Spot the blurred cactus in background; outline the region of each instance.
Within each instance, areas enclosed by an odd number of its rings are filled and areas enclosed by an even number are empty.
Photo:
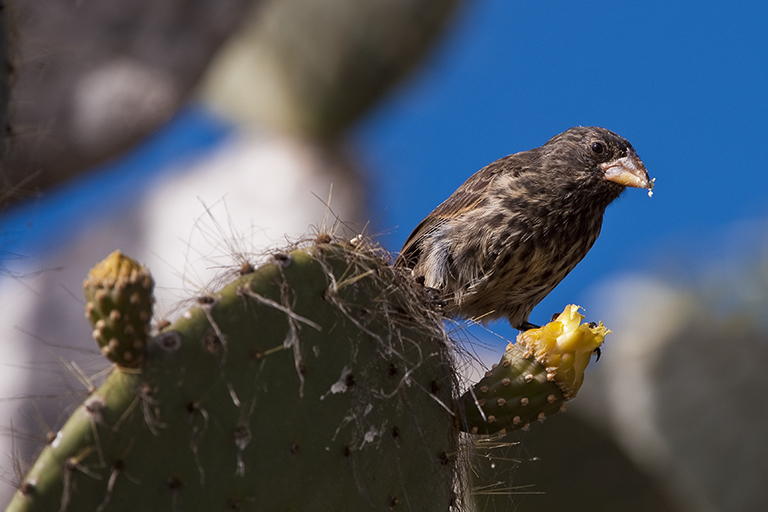
[[[6,2],[4,0],[0,0],[0,55],[4,60],[4,64],[0,70],[0,128],[2,128],[2,133],[0,133],[0,213],[4,207],[14,196],[13,192],[15,187],[7,180],[5,170],[5,157],[7,141],[6,137],[8,122],[8,109],[10,89],[10,82],[14,73],[13,64],[8,47],[8,30]],[[0,265],[0,272],[2,269],[2,265]]]
[[[13,68],[14,80],[9,113],[11,140],[2,175],[2,187],[18,188],[15,200],[31,196],[74,177],[127,150],[171,118],[191,97],[211,58],[222,43],[242,21],[242,13],[259,5],[259,0],[186,1],[170,0],[150,0],[90,2],[15,0],[8,4],[12,50],[8,58]]]
[[[437,36],[443,32],[459,2],[427,0],[370,0],[366,2],[351,0],[335,0],[320,2],[309,0],[283,0],[271,3],[252,17],[248,28],[232,41],[230,50],[220,55],[207,82],[206,91],[215,107],[238,119],[257,119],[271,127],[322,140],[337,139],[386,92],[416,66]]]
[[[761,374],[768,359],[768,338],[765,311],[768,306],[768,280],[764,262],[753,260],[739,269],[699,278],[695,285],[676,287],[655,276],[620,280],[603,285],[607,305],[604,312],[618,320],[616,331],[621,333],[611,339],[611,359],[594,373],[596,387],[577,403],[574,410],[595,422],[615,439],[645,472],[654,476],[681,511],[750,511],[762,508],[757,502],[765,493],[762,475],[768,474],[768,447],[764,435],[768,426],[768,408],[761,406],[768,384]],[[655,329],[648,329],[648,322],[652,322]]]

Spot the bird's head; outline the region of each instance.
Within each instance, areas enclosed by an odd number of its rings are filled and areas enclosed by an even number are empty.
[[[562,177],[570,181],[578,188],[587,187],[595,191],[601,191],[607,195],[617,197],[627,187],[645,188],[651,190],[654,182],[649,177],[644,165],[629,142],[615,133],[600,127],[574,127],[554,137],[541,148],[552,160]]]

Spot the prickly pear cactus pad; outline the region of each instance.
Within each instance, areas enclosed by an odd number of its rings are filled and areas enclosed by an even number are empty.
[[[499,364],[495,365],[478,383],[467,391],[461,398],[461,406],[464,412],[463,429],[471,433],[488,434],[528,427],[534,420],[541,420],[565,408],[565,402],[575,397],[583,381],[584,373],[593,352],[600,347],[606,334],[610,332],[603,324],[582,324],[583,317],[576,305],[569,305],[556,319],[540,328],[531,329],[519,335],[516,343],[508,345]]]
[[[447,511],[454,505],[454,465],[458,436],[453,403],[456,379],[451,350],[440,316],[427,308],[423,289],[397,273],[372,250],[358,246],[323,244],[274,256],[271,262],[233,281],[219,292],[202,298],[182,318],[149,341],[144,361],[133,369],[115,365],[105,383],[78,408],[35,463],[9,507],[8,511],[220,511],[243,510],[276,511],[371,511],[394,510]]]

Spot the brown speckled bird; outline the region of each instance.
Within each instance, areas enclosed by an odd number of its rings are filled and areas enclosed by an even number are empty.
[[[419,224],[407,240],[394,265],[411,269],[414,276],[423,277],[424,285],[437,290],[449,315],[476,319],[483,322],[506,317],[514,328],[524,330],[535,326],[527,321],[532,309],[583,259],[599,235],[606,207],[629,186],[652,189],[653,185],[643,164],[628,141],[611,131],[597,127],[575,127],[557,135],[541,147],[501,158],[474,174]]]

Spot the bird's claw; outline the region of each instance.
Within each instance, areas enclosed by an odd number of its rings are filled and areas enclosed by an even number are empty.
[[[425,286],[425,276],[417,276],[415,279],[416,283],[424,286],[424,289],[427,294],[429,302],[439,308],[443,308],[447,306],[447,301],[442,298],[440,290],[436,288]]]
[[[441,293],[439,289],[429,287],[425,287],[430,303],[440,308],[443,308],[447,306],[447,301],[441,297]]]
[[[537,329],[541,327],[539,326],[527,321],[526,321],[521,324],[520,325],[518,330],[522,332],[532,329]]]

